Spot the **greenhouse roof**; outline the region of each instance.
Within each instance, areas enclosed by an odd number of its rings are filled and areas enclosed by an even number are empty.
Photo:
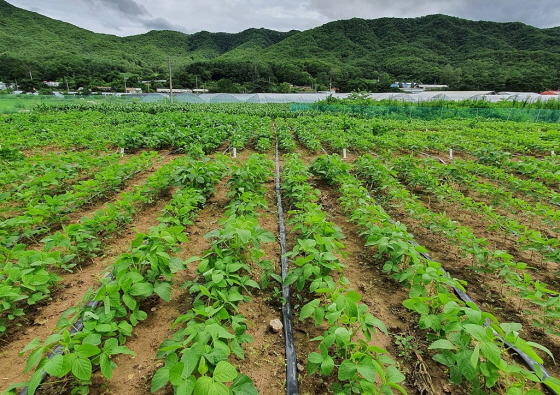
[[[341,99],[347,98],[350,94],[342,93],[316,92],[318,93],[247,93],[241,94],[219,93],[205,93],[198,95],[191,93],[174,94],[173,99],[178,102],[196,103],[313,103],[324,100],[330,97]],[[485,100],[491,102],[497,102],[502,100],[531,101],[555,99],[559,96],[549,95],[542,95],[531,92],[502,92],[498,93],[490,91],[423,91],[425,92],[411,94],[402,92],[370,93],[367,97],[374,100],[393,100],[411,102],[438,100],[458,101],[465,100]],[[144,103],[162,100],[169,97],[167,94],[154,93],[146,95],[143,99]]]
[[[205,101],[197,95],[196,95],[192,93],[182,93],[173,96],[175,100],[179,102],[192,103],[205,103]]]

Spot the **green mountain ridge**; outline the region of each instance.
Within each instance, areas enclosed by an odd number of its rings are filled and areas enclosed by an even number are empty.
[[[192,34],[170,31],[153,31],[143,34],[125,37],[96,33],[19,8],[0,0],[0,81],[17,81],[31,89],[44,80],[54,81],[69,80],[73,86],[92,88],[98,85],[110,85],[119,90],[127,78],[130,86],[142,80],[167,79],[167,58],[172,60],[175,86],[191,88],[199,84],[228,91],[269,91],[287,88],[288,83],[323,88],[334,85],[343,91],[357,90],[386,91],[392,81],[406,81],[447,84],[453,89],[488,90],[538,91],[560,87],[560,72],[555,66],[560,60],[560,27],[541,29],[518,22],[506,23],[474,21],[442,15],[408,18],[353,19],[334,21],[309,30],[284,32],[253,28],[237,33],[214,33],[203,31]]]

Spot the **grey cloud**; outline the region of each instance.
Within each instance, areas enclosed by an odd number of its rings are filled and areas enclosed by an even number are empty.
[[[520,0],[450,0],[446,1],[438,0],[347,0],[343,3],[329,0],[309,0],[310,7],[331,19],[345,19],[353,17],[371,18],[388,17],[414,17],[432,14],[445,14],[473,20],[487,20],[503,22],[518,21],[538,27],[549,27],[558,25],[560,17],[560,3],[556,0],[542,0],[538,1]]]
[[[450,8],[450,2],[443,2],[440,0],[424,0],[424,1],[410,0],[348,0],[344,2],[335,2],[328,0],[309,0],[310,8],[314,9],[332,20],[341,19],[346,19],[354,17],[359,17],[369,19],[383,17],[412,17],[437,13],[443,13]]]
[[[141,21],[141,24],[146,28],[150,30],[169,30],[186,32],[187,30],[185,27],[174,24],[170,22],[163,18],[155,18]]]
[[[357,17],[370,19],[384,17],[414,17],[439,13],[475,20],[508,21],[518,21],[538,27],[560,26],[560,1],[555,0],[337,0],[162,0],[158,2],[147,0],[49,0],[47,8],[45,0],[7,0],[11,4],[38,12],[53,18],[63,20],[94,31],[122,35],[139,34],[152,29],[178,30],[191,33],[203,30],[212,31],[238,32],[251,27],[264,27],[270,29],[285,31],[292,29],[305,30],[335,20]]]
[[[476,20],[489,20],[502,22],[519,21],[537,27],[551,27],[559,25],[560,15],[560,3],[556,0],[542,0],[538,1],[518,0],[497,0],[493,1],[477,0],[463,1],[461,5],[454,7],[454,15],[460,16],[464,18]]]
[[[84,1],[98,9],[105,10],[111,10],[116,11],[123,16],[129,19],[143,17],[147,18],[151,18],[152,16],[144,6],[138,3],[134,0],[86,0]]]

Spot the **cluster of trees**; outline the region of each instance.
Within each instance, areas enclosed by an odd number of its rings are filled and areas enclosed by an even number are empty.
[[[327,90],[332,87],[342,92],[360,91],[381,92],[391,90],[390,85],[396,81],[448,85],[451,90],[540,91],[560,88],[560,70],[556,66],[560,61],[560,28],[539,29],[519,23],[476,22],[440,15],[408,19],[386,18],[372,20],[354,19],[334,22],[302,32],[293,31],[284,33],[265,29],[251,29],[235,34],[202,32],[191,35],[168,31],[155,31],[131,37],[120,37],[98,34],[14,7],[0,0],[0,13],[3,17],[0,27],[0,82],[16,82],[23,91],[45,89],[41,81],[58,81],[71,90],[95,91],[98,86],[108,86],[117,91],[124,91],[124,85],[153,90],[164,85],[153,82],[141,86],[141,81],[168,80],[168,56],[172,63],[174,88],[202,88],[223,92],[288,92],[291,85],[314,90]]]
[[[336,65],[323,60],[311,59],[289,63],[215,60],[185,64],[178,62],[173,67],[173,83],[175,88],[205,88],[211,91],[232,93],[241,92],[277,92],[284,93],[305,88],[313,90],[325,90],[336,88],[343,92],[359,91],[380,92],[390,91],[392,82],[399,81],[445,84],[454,90],[534,91],[538,92],[560,87],[558,72],[530,58],[523,64],[500,64],[494,60],[470,60],[457,67],[448,64],[438,67],[420,67],[404,59],[387,66],[371,64],[357,65]],[[42,81],[61,81],[61,90],[82,88],[87,93],[98,90],[99,86],[110,87],[115,91],[123,92],[125,87],[139,87],[146,91],[164,87],[165,83],[155,81],[168,79],[168,71],[164,62],[160,65],[137,69],[132,72],[123,65],[91,62],[78,59],[74,62],[52,60],[38,64],[0,55],[0,81],[17,83],[20,90],[35,91],[46,88]],[[149,80],[148,84],[141,83]]]

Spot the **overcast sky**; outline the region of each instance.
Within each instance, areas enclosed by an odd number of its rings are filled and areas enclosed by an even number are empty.
[[[415,17],[437,13],[456,16],[472,20],[517,21],[538,27],[560,26],[560,0],[554,0],[156,0],[6,0],[13,5],[96,32],[125,36],[144,33],[148,31],[166,29],[192,33],[204,30],[212,32],[239,32],[250,27],[287,31],[293,29],[304,30],[321,25],[330,21],[355,17],[370,19],[385,17]]]

